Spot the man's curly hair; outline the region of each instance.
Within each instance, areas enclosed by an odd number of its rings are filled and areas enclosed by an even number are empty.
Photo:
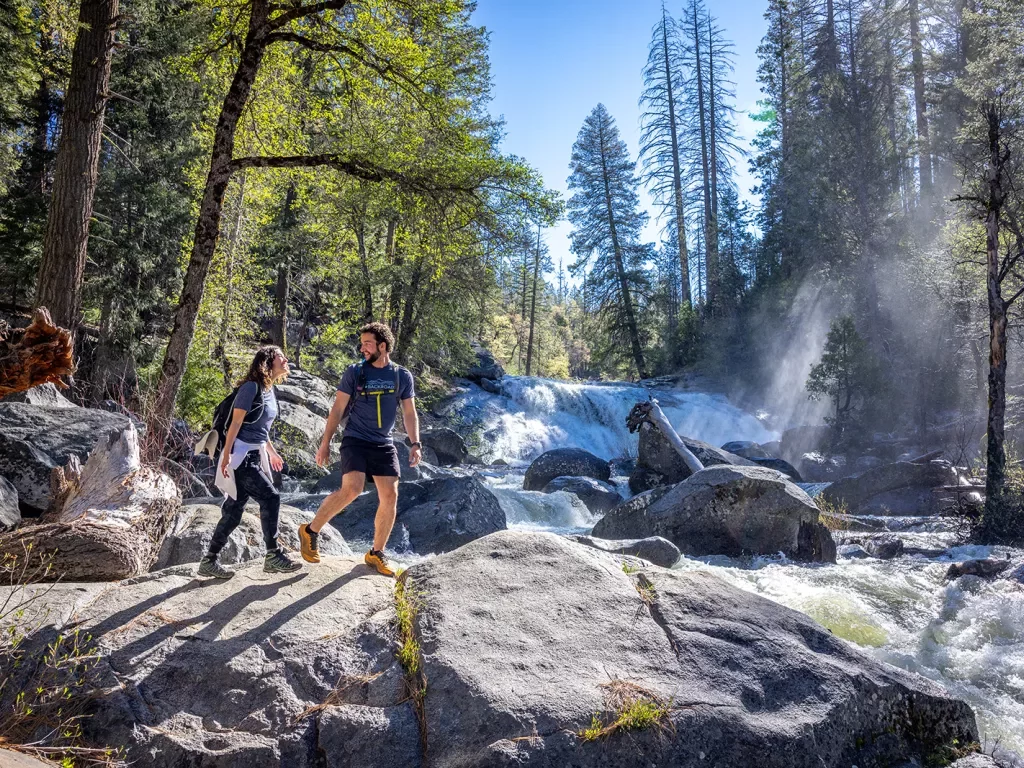
[[[380,322],[373,322],[362,326],[359,330],[359,335],[367,333],[373,334],[378,344],[385,343],[388,354],[393,354],[395,346],[395,338],[393,333],[388,325]]]

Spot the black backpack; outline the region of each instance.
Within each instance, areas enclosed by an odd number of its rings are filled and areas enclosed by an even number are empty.
[[[231,393],[220,402],[216,407],[213,414],[212,429],[217,432],[218,438],[216,453],[218,454],[223,450],[233,409],[233,404],[241,385],[233,389]],[[255,398],[252,406],[245,416],[243,423],[247,424],[257,421],[262,414],[263,406],[263,397]]]

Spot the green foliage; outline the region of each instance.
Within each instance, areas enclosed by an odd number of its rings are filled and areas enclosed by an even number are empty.
[[[209,428],[214,410],[227,393],[225,388],[221,371],[198,345],[193,345],[189,355],[177,402],[177,416],[182,419],[194,430]]]
[[[607,708],[604,713],[595,713],[592,717],[590,725],[577,733],[578,738],[586,742],[609,737],[618,732],[655,729],[660,730],[672,727],[668,719],[672,708],[671,703],[644,687],[626,681],[614,680],[601,686],[604,690]]]
[[[846,444],[858,436],[857,432],[865,427],[864,418],[868,414],[872,398],[877,397],[885,387],[878,364],[866,341],[858,334],[852,316],[841,316],[832,321],[820,361],[812,367],[805,386],[812,400],[824,396],[830,398],[834,407],[834,414],[826,419],[833,428],[835,441]]]

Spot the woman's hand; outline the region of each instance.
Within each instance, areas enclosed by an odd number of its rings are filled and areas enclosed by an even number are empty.
[[[221,460],[220,465],[220,469],[222,474],[226,479],[228,476],[228,472],[230,460],[230,455],[224,450]]]
[[[280,455],[274,451],[270,452],[269,459],[270,465],[273,471],[278,472],[282,471],[284,463]]]

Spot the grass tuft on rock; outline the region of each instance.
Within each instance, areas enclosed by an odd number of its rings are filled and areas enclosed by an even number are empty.
[[[416,616],[420,606],[419,600],[405,569],[396,573],[394,596],[399,645],[396,655],[405,673],[407,695],[413,704],[419,726],[422,751],[425,761],[428,753],[425,703],[427,688],[427,680],[423,671],[422,650],[416,634]]]
[[[593,741],[610,736],[620,731],[635,731],[655,729],[659,732],[671,727],[669,716],[671,709],[671,702],[662,698],[652,691],[634,683],[620,680],[614,680],[601,686],[604,690],[607,711],[592,715],[591,724],[576,734],[583,741]]]

